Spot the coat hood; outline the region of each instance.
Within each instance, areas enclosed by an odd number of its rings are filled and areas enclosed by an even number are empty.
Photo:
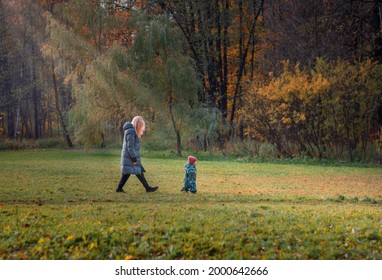
[[[123,129],[126,130],[132,128],[134,128],[132,124],[130,122],[126,122],[123,126]]]

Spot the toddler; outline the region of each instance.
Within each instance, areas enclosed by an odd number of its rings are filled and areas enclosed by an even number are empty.
[[[183,192],[187,192],[189,191],[194,194],[197,192],[196,187],[196,173],[197,175],[196,168],[196,164],[197,158],[193,156],[189,156],[188,158],[188,162],[185,165],[185,172],[184,185],[182,189],[180,190]]]

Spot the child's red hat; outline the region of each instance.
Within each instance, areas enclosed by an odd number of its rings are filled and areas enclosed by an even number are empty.
[[[197,158],[193,156],[189,156],[188,159],[188,161],[190,164],[194,164],[197,160]]]

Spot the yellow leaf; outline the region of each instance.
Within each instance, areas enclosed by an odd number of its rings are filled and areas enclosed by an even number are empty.
[[[73,235],[69,235],[66,240],[69,241],[75,238],[74,237]]]
[[[38,242],[38,244],[40,244],[44,243],[44,238],[40,238]]]
[[[91,250],[96,247],[96,244],[92,242],[89,247],[89,250]]]

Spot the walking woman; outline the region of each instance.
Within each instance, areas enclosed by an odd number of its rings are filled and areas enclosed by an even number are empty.
[[[123,127],[124,131],[123,145],[121,155],[121,166],[122,176],[117,188],[116,192],[124,193],[123,187],[129,178],[131,174],[135,174],[140,181],[147,192],[154,192],[159,188],[156,186],[150,187],[144,175],[145,170],[142,165],[140,155],[140,139],[145,129],[145,122],[141,116],[135,116],[131,122],[132,123],[126,122]]]

